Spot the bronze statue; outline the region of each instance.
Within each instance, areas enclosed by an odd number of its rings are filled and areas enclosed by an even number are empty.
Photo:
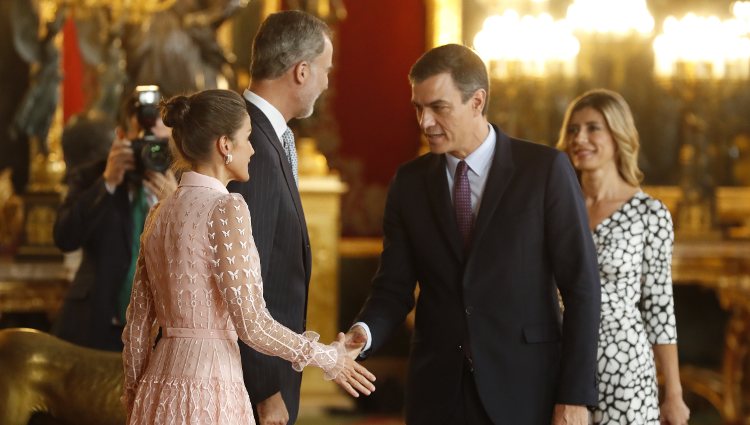
[[[216,31],[219,26],[247,3],[247,0],[180,0],[167,10],[154,14],[147,25],[130,25],[125,28],[123,42],[127,63],[126,69],[129,80],[124,92],[129,93],[137,84],[158,84],[165,97],[194,92],[205,89],[226,87],[233,88],[232,57],[223,50],[216,37]]]
[[[34,2],[26,0],[16,0],[13,5],[13,19],[14,45],[20,56],[27,62],[35,65],[32,72],[31,81],[28,89],[22,100],[15,117],[13,130],[29,137],[36,137],[39,144],[39,151],[45,155],[49,152],[47,137],[60,96],[59,91],[59,84],[62,79],[60,68],[60,52],[55,43],[55,38],[62,28],[65,21],[65,7],[59,7],[51,21],[42,23],[46,30],[40,38],[37,31],[41,17],[38,10],[33,7]]]
[[[121,354],[83,348],[66,342],[40,331],[16,328],[0,330],[0,425],[27,425],[34,413],[45,413],[61,423],[81,425],[122,425],[125,421],[124,411],[119,399],[122,393],[123,368]]]

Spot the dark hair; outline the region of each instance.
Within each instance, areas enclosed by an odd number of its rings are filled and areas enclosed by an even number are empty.
[[[137,98],[133,95],[129,96],[125,97],[123,101],[121,101],[120,107],[117,114],[117,124],[123,131],[127,133],[131,128],[131,118],[137,115]]]
[[[279,12],[269,15],[261,25],[253,41],[250,70],[251,78],[257,80],[274,79],[280,76],[291,67],[302,61],[312,61],[323,52],[325,45],[325,38],[331,39],[331,31],[325,23],[316,17],[304,12],[292,10]]]
[[[244,119],[247,115],[245,103],[241,96],[234,92],[227,90],[212,89],[199,92],[188,97],[179,95],[161,103],[162,119],[167,127],[172,127],[173,154],[179,167],[203,162],[209,159],[213,141],[217,138],[224,135],[231,136],[241,127]]]
[[[114,138],[115,132],[115,122],[105,113],[96,109],[92,109],[73,116],[64,127],[61,142],[64,160],[66,165],[66,179],[78,167],[98,161],[106,160]]]
[[[455,44],[448,44],[431,49],[423,54],[412,67],[409,73],[409,80],[412,86],[438,74],[449,73],[461,94],[464,103],[470,99],[478,89],[484,89],[487,94],[482,113],[486,115],[489,103],[489,80],[486,66],[480,57],[472,50],[466,46]]]

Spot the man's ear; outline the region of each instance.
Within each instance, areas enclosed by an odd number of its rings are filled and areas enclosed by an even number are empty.
[[[487,101],[487,94],[486,90],[480,88],[475,91],[471,99],[472,105],[473,110],[481,115],[483,111],[485,105]]]
[[[302,61],[298,63],[293,67],[294,78],[296,83],[300,84],[304,83],[304,82],[309,75],[310,71],[310,65],[308,61]]]

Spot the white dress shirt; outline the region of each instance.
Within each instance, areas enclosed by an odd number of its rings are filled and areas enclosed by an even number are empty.
[[[480,146],[464,159],[468,166],[468,175],[471,192],[472,213],[475,221],[477,216],[486,184],[488,175],[491,167],[496,145],[497,135],[492,125],[488,124],[489,132],[487,136]],[[455,172],[460,159],[447,152],[446,157],[446,169],[449,192],[453,201],[453,185]],[[352,327],[357,326],[361,326],[364,330],[367,336],[367,341],[362,351],[370,350],[372,337],[369,327],[365,322],[357,322]]]
[[[258,107],[269,120],[280,142],[282,139],[282,135],[288,128],[287,123],[280,111],[266,100],[248,89],[246,89],[243,94],[244,98],[249,102]]]

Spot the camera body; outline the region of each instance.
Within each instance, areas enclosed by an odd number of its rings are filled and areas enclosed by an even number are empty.
[[[140,136],[131,142],[135,161],[135,168],[129,174],[129,179],[140,182],[147,170],[163,172],[168,169],[172,161],[169,149],[169,142],[167,138],[156,137],[152,129],[156,124],[159,117],[159,102],[161,98],[158,86],[152,85],[137,86],[133,94],[134,98],[137,121],[142,131]]]

